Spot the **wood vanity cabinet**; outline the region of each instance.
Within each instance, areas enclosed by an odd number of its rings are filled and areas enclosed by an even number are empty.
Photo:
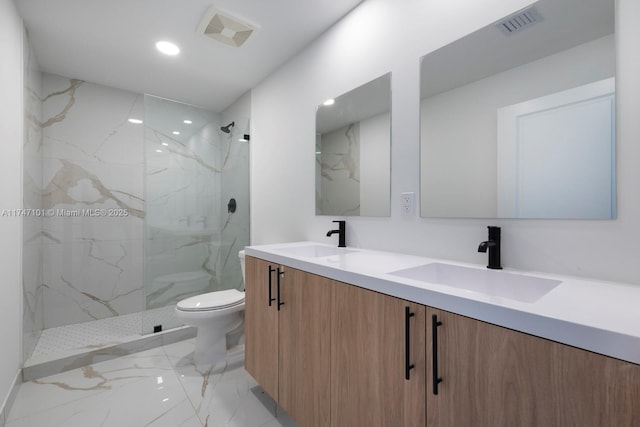
[[[381,294],[259,259],[246,256],[245,368],[272,398],[302,427],[347,427],[351,426],[384,427],[424,427],[425,421],[425,306]],[[280,297],[278,301],[278,273],[284,269],[284,274],[280,276]],[[271,298],[269,291],[269,275],[271,275]]]
[[[330,369],[330,303],[332,284],[331,280],[295,269],[247,256],[246,261],[245,335],[245,368],[271,397],[294,419],[303,427],[325,427],[329,425],[330,407],[329,393]]]
[[[330,304],[332,280],[285,266],[285,286],[283,290],[283,298],[284,304],[281,308],[279,323],[279,389],[278,402],[301,426],[318,427],[329,426],[330,392]]]
[[[392,427],[457,426],[494,427],[533,426],[640,427],[640,366],[441,310],[435,309],[248,256],[246,260],[245,366],[247,370],[257,381],[301,427]]]
[[[277,399],[278,393],[278,375],[279,331],[278,326],[279,314],[273,300],[275,282],[273,268],[277,269],[279,265],[255,258],[246,256],[245,261],[245,368],[270,396]]]
[[[424,427],[425,420],[425,306],[346,284],[334,282],[331,308],[331,427],[359,426],[376,427]]]
[[[440,310],[427,308],[427,422],[427,426],[558,426],[603,427],[640,426],[640,366]],[[434,378],[443,378],[437,386],[438,395],[434,394]],[[437,374],[434,367],[434,341],[437,352]]]

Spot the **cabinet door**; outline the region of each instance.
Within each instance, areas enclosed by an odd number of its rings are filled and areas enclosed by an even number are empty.
[[[428,365],[427,372],[427,426],[492,426],[640,426],[640,366],[618,360],[443,311],[427,308],[428,333],[427,346]],[[437,329],[437,345],[438,377],[442,378],[437,395],[433,394],[433,314],[441,324]]]
[[[404,426],[423,427],[425,422],[425,307],[354,286],[335,282],[331,307],[332,317],[331,392],[331,425],[337,427],[345,426],[396,427]],[[405,310],[407,306],[413,315],[409,317],[409,364],[415,366],[409,371],[410,379],[406,380],[406,331]]]
[[[273,263],[247,256],[245,260],[245,275],[246,279],[245,288],[245,368],[272,398],[278,400],[278,320],[277,301],[270,301],[270,294],[275,297],[278,265]],[[269,286],[269,279],[271,275],[271,292]]]
[[[284,267],[284,276],[281,285],[281,297],[283,304],[279,313],[279,353],[280,357],[279,368],[279,394],[278,403],[300,425],[306,427],[329,427],[330,403],[329,393],[330,379],[330,363],[331,333],[330,304],[332,282],[328,279],[288,267]]]

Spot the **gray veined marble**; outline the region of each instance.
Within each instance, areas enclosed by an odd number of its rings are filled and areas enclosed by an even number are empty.
[[[193,363],[194,338],[137,353],[128,354],[113,360],[93,364],[62,373],[21,384],[11,410],[7,415],[7,427],[21,427],[39,425],[69,427],[95,425],[107,427],[135,426],[262,427],[294,427],[298,426],[254,381],[243,368],[243,345],[231,348],[225,361],[215,366],[198,366]]]
[[[68,205],[76,207],[80,206],[84,208],[113,206],[110,201],[117,207],[128,211],[129,215],[139,218],[144,218],[144,211],[136,206],[128,204],[124,198],[141,203],[143,197],[121,190],[110,190],[95,174],[91,173],[81,166],[60,158],[61,166],[43,190],[43,208],[48,209]]]
[[[146,129],[149,133],[147,137],[154,150],[157,145],[163,145],[166,152],[170,153],[174,157],[169,161],[186,169],[191,168],[190,163],[194,163],[196,167],[200,167],[209,172],[217,174],[221,172],[219,168],[210,161],[216,158],[209,155],[206,144],[213,144],[213,142],[202,136],[201,141],[205,144],[186,144],[177,139],[163,133],[157,130],[151,129]],[[203,145],[205,149],[203,154],[199,152]],[[161,159],[159,162],[162,163]]]
[[[47,214],[42,221],[43,275],[42,279],[44,328],[48,328],[141,311],[140,300],[143,293],[142,278],[142,248],[144,209],[143,184],[142,129],[127,122],[127,118],[142,106],[140,95],[44,73],[42,77],[42,118],[40,122],[43,143],[41,175],[41,206]],[[98,212],[98,216],[88,216],[87,212]],[[124,215],[109,215],[118,212]]]
[[[75,93],[77,88],[85,82],[75,79],[71,79],[69,87],[66,89],[48,94],[42,101],[45,102],[52,97],[57,96],[63,95],[68,98],[64,106],[61,111],[56,114],[40,124],[40,128],[45,128],[51,126],[56,123],[60,122],[65,119],[67,114],[75,102]]]
[[[316,198],[318,202],[319,212],[325,215],[360,215],[360,156],[359,123],[354,123],[322,135],[316,158],[321,179],[318,186]]]

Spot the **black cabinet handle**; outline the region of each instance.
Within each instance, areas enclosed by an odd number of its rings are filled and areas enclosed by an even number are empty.
[[[281,278],[284,274],[284,269],[280,270],[281,269],[278,269],[277,274],[277,310],[280,311],[280,306],[284,305],[284,302],[281,302]]]
[[[416,314],[410,312],[410,307],[406,305],[405,310],[405,379],[410,381],[410,370],[416,366],[410,363],[410,318]]]
[[[272,275],[276,270],[277,269],[269,265],[268,289],[268,306],[271,306],[273,301],[276,299],[272,297]]]
[[[437,333],[437,329],[442,323],[437,320],[437,315],[433,313],[432,318],[432,362],[433,384],[433,394],[438,396],[438,385],[444,380],[438,376],[438,352],[437,348],[438,342]]]

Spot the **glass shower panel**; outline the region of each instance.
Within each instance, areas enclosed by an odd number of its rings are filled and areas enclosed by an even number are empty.
[[[217,264],[218,277],[223,285],[219,289],[233,289],[244,290],[244,285],[242,277],[238,252],[248,245],[250,236],[249,227],[250,222],[249,215],[249,140],[244,137],[248,137],[249,117],[235,117],[235,123],[239,125],[237,129],[233,128],[230,134],[223,134],[221,141],[221,146],[224,153],[224,158],[222,162],[221,185],[222,202],[220,206],[221,232],[221,237],[218,248],[219,258]]]
[[[173,312],[176,303],[184,298],[216,290],[234,288],[241,289],[241,278],[237,254],[248,242],[248,143],[239,142],[233,132],[227,134],[221,130],[221,115],[201,108],[151,96],[145,95],[145,308],[143,316],[142,334],[180,326]],[[232,214],[227,207],[231,198],[236,200],[236,210]]]

